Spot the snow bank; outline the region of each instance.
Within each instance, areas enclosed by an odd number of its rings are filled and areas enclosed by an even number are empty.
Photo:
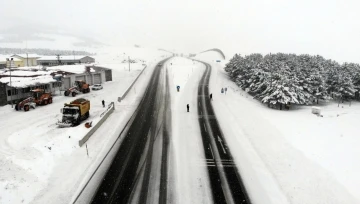
[[[174,199],[175,203],[212,203],[212,198],[206,164],[198,120],[197,103],[197,88],[205,67],[201,64],[184,58],[176,57],[168,61],[165,65],[168,71],[171,98],[172,122],[172,130],[170,160],[172,162],[173,174],[169,176],[173,180],[171,184],[175,187],[174,194]],[[186,112],[186,104],[190,104],[190,113]],[[180,92],[177,93],[176,86],[180,86]]]

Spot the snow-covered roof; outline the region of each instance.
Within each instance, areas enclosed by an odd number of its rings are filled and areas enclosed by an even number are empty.
[[[10,57],[17,57],[26,58],[24,59],[29,58],[38,58],[42,57],[36,54],[15,54]]]
[[[88,56],[84,56],[74,55],[76,56],[72,55],[74,56],[60,56],[60,60],[79,60],[85,57],[86,57]],[[42,56],[42,57],[37,60],[58,60],[58,57],[56,56]]]
[[[78,74],[79,73],[84,73],[85,71],[85,65],[61,65],[59,66],[47,67],[47,70],[52,71],[62,71],[74,73]],[[95,72],[95,71],[92,67],[90,70],[91,72]]]
[[[56,82],[56,80],[50,75],[42,75],[44,76],[30,77],[12,77],[11,82],[12,80],[11,85],[13,87],[26,87],[39,84],[44,84],[52,82]],[[10,77],[4,77],[0,79],[0,82],[4,83],[8,83],[9,87],[10,85]]]
[[[44,75],[49,75],[50,73],[51,72],[41,71],[22,71],[18,70],[20,71],[15,70],[17,71],[12,71],[11,74],[13,76],[27,76]],[[5,72],[1,73],[0,74],[2,75],[6,75],[10,76],[10,71]]]
[[[0,63],[5,64],[7,60],[5,59],[9,58],[9,59],[12,57],[8,56],[2,56],[1,54],[0,59]],[[21,61],[21,60],[17,58],[13,58],[13,61]]]

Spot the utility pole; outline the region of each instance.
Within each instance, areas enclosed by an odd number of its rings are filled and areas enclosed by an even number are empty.
[[[55,55],[57,56],[58,64],[59,65],[60,65],[60,61],[61,63],[60,58],[60,54]]]
[[[27,66],[29,66],[28,59],[28,53],[27,40],[26,41],[26,48],[27,62]]]
[[[130,71],[130,56],[128,56],[129,68],[129,73]]]
[[[12,66],[13,58],[8,58],[6,59],[9,63],[10,75],[10,90],[11,104],[11,108],[13,108],[13,104],[12,95],[13,95],[12,88],[13,90],[12,83],[12,74],[11,70]]]

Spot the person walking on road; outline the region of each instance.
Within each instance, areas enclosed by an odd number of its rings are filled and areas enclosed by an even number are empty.
[[[189,104],[187,104],[187,112],[189,112]]]
[[[224,93],[224,88],[221,88],[221,93]]]
[[[105,101],[103,99],[102,102],[103,107],[105,107]]]
[[[210,95],[210,99],[212,102],[212,92]]]

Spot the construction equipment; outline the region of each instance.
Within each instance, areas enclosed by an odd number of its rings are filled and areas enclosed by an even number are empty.
[[[88,118],[90,114],[89,115],[90,105],[90,101],[86,99],[82,98],[80,98],[68,103],[70,104],[66,103],[64,104],[64,108],[61,109],[61,113],[63,114],[62,118],[62,122],[58,121],[57,125],[60,127],[68,127],[75,126],[79,125],[82,121]]]
[[[65,91],[64,94],[65,96],[69,96],[70,94],[74,97],[78,94],[82,93],[86,93],[90,92],[90,88],[88,87],[91,86],[84,81],[80,80],[77,81],[75,81],[74,86]]]
[[[44,89],[33,89],[35,90],[31,90],[32,96],[25,99],[26,100],[21,101],[15,105],[15,110],[19,110],[24,109],[25,112],[30,110],[30,108],[34,108],[34,110],[37,105],[44,105],[51,104],[52,102],[52,97],[51,93],[45,92]]]

